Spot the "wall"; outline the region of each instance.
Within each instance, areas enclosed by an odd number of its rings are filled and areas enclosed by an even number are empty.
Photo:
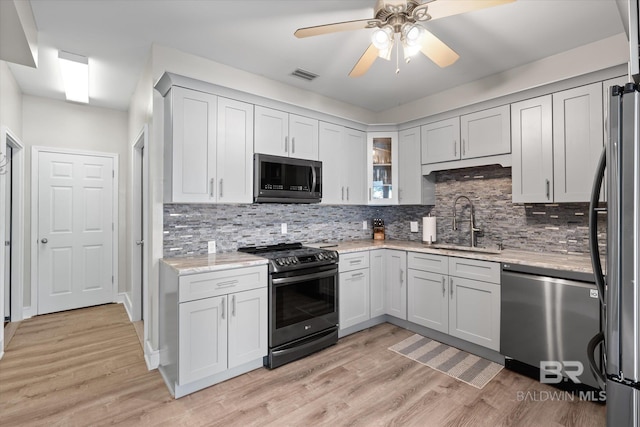
[[[377,114],[377,123],[403,123],[498,98],[579,76],[627,63],[628,59],[628,41],[624,33],[576,48],[553,56],[475,81],[405,104]]]
[[[22,139],[23,126],[22,111],[22,93],[14,78],[12,73],[6,62],[0,60],[0,124],[8,127],[18,138]]]
[[[127,220],[125,215],[127,203],[127,187],[129,154],[127,148],[128,117],[126,112],[94,107],[27,95],[23,95],[23,141],[26,153],[25,194],[31,194],[31,147],[37,146],[86,151],[96,151],[108,153],[115,153],[119,155],[119,181],[118,196],[119,210],[118,214],[119,226],[118,246],[119,252],[119,266],[125,266],[127,250],[125,245],[127,230]],[[30,275],[31,268],[30,245],[26,245],[24,303],[25,307],[31,306],[31,310],[25,312],[26,316],[35,314],[35,308],[31,302]],[[31,242],[31,197],[25,197],[25,242]],[[127,282],[125,267],[119,269],[118,283],[120,288]]]
[[[458,232],[452,230],[453,203],[458,196],[463,195],[467,196],[472,200],[475,210],[476,226],[483,230],[483,234],[478,238],[478,246],[490,247],[502,243],[505,248],[543,252],[573,253],[588,254],[588,203],[536,204],[512,204],[511,168],[503,168],[497,165],[440,172],[436,172],[436,204],[432,212],[437,218],[437,241],[463,245],[469,245],[469,205],[463,198],[457,203]],[[604,232],[606,216],[600,215],[599,229]],[[600,244],[604,248],[604,241]]]
[[[207,241],[215,239],[218,252],[236,251],[237,247],[298,241],[308,243],[371,239],[371,218],[384,218],[386,237],[390,239],[422,241],[422,217],[430,214],[437,217],[437,242],[464,245],[469,245],[469,205],[462,199],[458,204],[459,231],[452,231],[453,200],[460,195],[467,195],[475,205],[476,223],[484,232],[478,239],[478,245],[490,247],[502,243],[504,248],[563,253],[588,253],[588,203],[556,204],[513,204],[511,200],[511,169],[498,166],[488,166],[436,173],[436,206],[390,206],[386,207],[273,204],[233,205],[169,204],[164,205],[164,257],[207,254]],[[419,233],[410,233],[410,221],[418,221]],[[287,223],[288,233],[283,235],[280,231],[280,223]],[[362,230],[362,220],[368,221],[369,229]],[[604,232],[604,216],[600,226]]]

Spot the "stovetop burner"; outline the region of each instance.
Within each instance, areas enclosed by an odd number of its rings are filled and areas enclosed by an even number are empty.
[[[302,243],[297,242],[295,243],[285,243],[273,245],[241,247],[238,251],[263,257],[269,259],[270,269],[272,273],[333,264],[338,263],[338,252],[324,249],[303,246]]]

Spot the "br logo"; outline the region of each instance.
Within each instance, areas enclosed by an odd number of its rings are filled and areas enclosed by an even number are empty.
[[[548,384],[557,384],[562,382],[565,376],[574,383],[579,384],[581,383],[579,376],[583,373],[584,369],[583,364],[579,361],[540,361],[540,382]]]

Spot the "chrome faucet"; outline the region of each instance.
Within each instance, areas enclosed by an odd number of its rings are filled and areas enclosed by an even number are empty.
[[[472,201],[466,196],[462,195],[457,197],[454,202],[453,209],[453,221],[452,226],[454,231],[457,231],[456,204],[457,205],[459,199],[463,198],[467,200],[470,206],[470,246],[474,248],[477,244],[477,240],[476,233],[482,232],[480,228],[476,228],[475,224],[474,211],[474,207]]]

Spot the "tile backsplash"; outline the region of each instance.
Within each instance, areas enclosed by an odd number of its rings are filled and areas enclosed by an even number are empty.
[[[506,248],[565,253],[588,253],[588,203],[556,204],[512,204],[511,199],[511,169],[498,166],[488,166],[436,173],[436,206],[338,206],[291,204],[244,204],[238,205],[164,204],[164,257],[207,254],[207,241],[216,240],[217,252],[231,252],[242,246],[299,241],[307,243],[368,239],[372,238],[371,218],[384,218],[386,238],[391,239],[422,241],[422,217],[430,214],[437,217],[437,242],[469,245],[469,206],[462,198],[457,207],[459,230],[453,231],[451,225],[454,199],[460,195],[468,196],[474,203],[477,226],[484,231],[478,238],[478,246],[491,246],[500,243]],[[419,233],[410,233],[410,221],[418,221]],[[287,234],[281,234],[281,223],[287,223]],[[605,221],[604,215],[599,221],[599,228],[604,231]],[[367,221],[368,227],[363,231],[363,221]]]

